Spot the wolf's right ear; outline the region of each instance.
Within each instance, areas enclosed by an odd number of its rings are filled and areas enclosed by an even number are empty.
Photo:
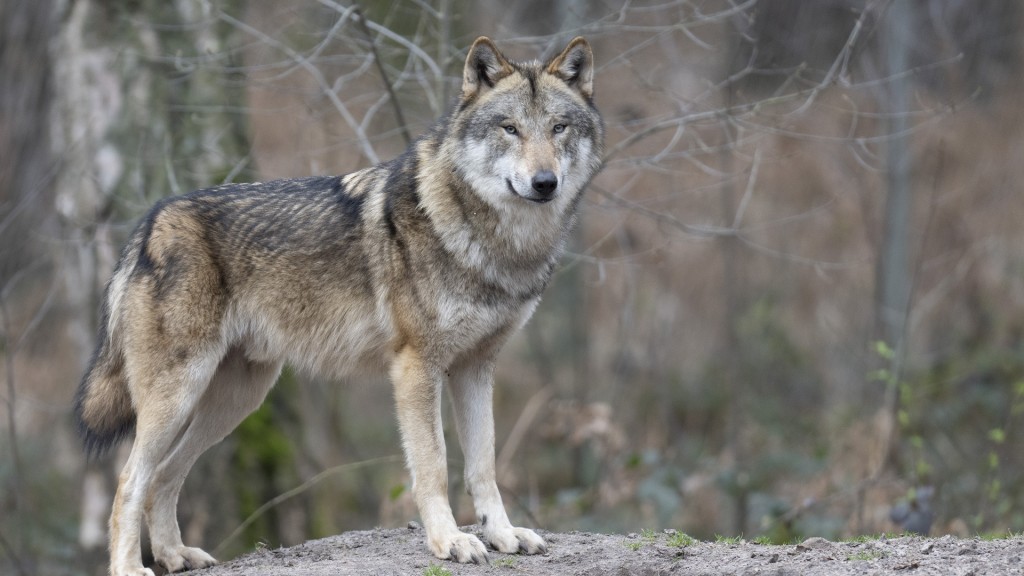
[[[463,99],[467,100],[492,88],[501,79],[513,73],[514,69],[489,38],[480,36],[473,44],[468,53],[464,68],[462,92]]]

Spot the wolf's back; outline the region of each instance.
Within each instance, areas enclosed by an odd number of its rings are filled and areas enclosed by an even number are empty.
[[[144,228],[140,226],[134,233],[122,253],[118,266],[105,291],[97,345],[84,376],[79,385],[75,399],[74,411],[77,427],[88,455],[98,455],[131,433],[135,424],[135,411],[133,407],[124,366],[123,340],[117,320],[122,299],[143,243]]]

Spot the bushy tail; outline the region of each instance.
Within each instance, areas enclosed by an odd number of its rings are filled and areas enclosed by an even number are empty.
[[[105,330],[101,329],[101,340],[90,364],[77,390],[74,411],[78,430],[88,457],[100,455],[133,431],[135,423],[135,412],[132,404],[124,368],[123,355],[119,349],[113,349],[114,342],[106,337]]]
[[[78,430],[83,442],[88,457],[99,455],[131,433],[134,429],[136,416],[131,397],[124,365],[123,340],[117,320],[130,273],[138,256],[139,244],[137,232],[126,246],[119,265],[105,292],[99,331],[99,341],[88,368],[78,388],[75,399],[74,412]]]

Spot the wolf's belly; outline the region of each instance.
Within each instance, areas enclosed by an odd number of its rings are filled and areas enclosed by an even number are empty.
[[[318,307],[313,311],[286,313],[270,313],[266,311],[238,312],[226,319],[225,325],[229,344],[238,344],[250,360],[261,362],[278,362],[283,360],[302,372],[329,378],[385,370],[391,355],[394,330],[387,312],[370,303],[355,301],[343,306]]]

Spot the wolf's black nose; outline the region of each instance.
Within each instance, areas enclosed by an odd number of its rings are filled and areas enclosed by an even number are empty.
[[[558,183],[556,175],[551,170],[542,170],[535,174],[531,183],[533,189],[540,195],[546,197],[550,197],[554,193]]]

